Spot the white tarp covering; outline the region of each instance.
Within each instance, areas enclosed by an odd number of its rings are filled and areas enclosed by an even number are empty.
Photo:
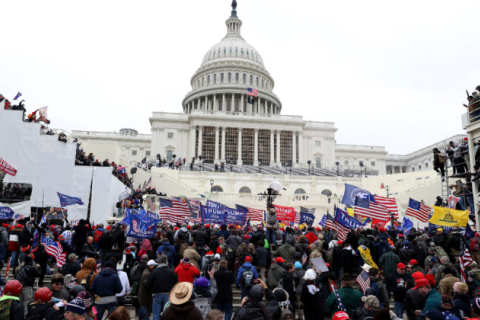
[[[4,179],[5,183],[28,183],[32,185],[32,195],[30,201],[14,204],[0,204],[12,208],[16,213],[30,216],[30,207],[43,207],[52,206],[59,207],[60,203],[57,192],[70,196],[80,197],[85,205],[77,204],[65,207],[68,209],[69,220],[85,219],[87,215],[91,182],[93,178],[91,216],[90,220],[96,223],[103,222],[115,212],[115,205],[118,200],[118,194],[125,190],[125,186],[111,174],[113,168],[74,166],[76,145],[72,143],[66,143],[58,141],[58,136],[40,135],[40,123],[27,123],[22,121],[22,111],[6,110],[0,108],[0,156],[18,171],[16,176],[6,175]]]

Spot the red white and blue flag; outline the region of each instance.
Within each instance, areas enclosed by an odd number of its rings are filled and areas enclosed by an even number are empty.
[[[356,280],[357,282],[361,287],[364,293],[369,287],[370,289],[370,284],[369,273],[365,271],[361,271],[363,272],[358,276]]]
[[[424,204],[411,198],[410,197],[407,210],[405,211],[405,215],[417,218],[419,220],[422,222],[426,223],[428,221],[430,213],[431,213],[431,207]]]
[[[172,200],[165,199],[159,198],[160,206],[160,216],[163,221],[167,220],[171,223],[185,223],[185,219],[191,220],[191,211],[186,202],[172,199]]]
[[[262,221],[263,219],[264,211],[263,209],[259,209],[251,208],[243,206],[237,204],[236,206],[237,210],[243,211],[247,211],[247,215],[246,219],[248,220],[255,221]]]
[[[62,247],[59,243],[54,241],[49,238],[42,236],[41,237],[42,246],[43,244],[45,247],[45,249],[48,254],[56,259],[56,263],[58,267],[62,267],[65,263],[66,262],[66,258],[67,252],[63,253],[63,251]]]
[[[397,203],[395,198],[390,198],[374,195],[375,201],[376,203],[381,205],[385,207],[390,213],[394,213],[394,219],[399,219],[398,212],[398,208]]]
[[[250,87],[248,87],[247,90],[248,90],[248,94],[246,95],[251,96],[258,97],[258,90],[254,89]]]

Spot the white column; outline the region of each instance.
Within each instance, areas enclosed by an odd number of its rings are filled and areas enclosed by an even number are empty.
[[[222,103],[222,112],[225,112],[226,110],[226,99],[225,94],[223,94]]]
[[[248,95],[247,97],[247,113],[253,113],[253,103],[251,104],[252,103],[248,103]]]
[[[203,112],[206,113],[208,108],[208,96],[205,96],[205,103]]]
[[[292,166],[296,166],[296,133],[294,130],[292,133]]]
[[[274,156],[274,131],[272,128],[270,131],[270,166],[274,166],[275,165]]]
[[[226,142],[225,144],[226,136],[226,126],[222,127],[222,140],[221,157],[221,161],[225,162],[225,148]]]
[[[240,105],[240,107],[239,108],[241,113],[245,112],[244,111],[244,94],[241,94]]]
[[[213,110],[214,112],[218,111],[218,109],[216,96],[214,93],[213,100]]]
[[[238,128],[238,150],[237,161],[237,165],[242,165],[242,130],[243,130],[242,128]]]
[[[231,112],[235,112],[235,94],[232,93],[231,96]]]
[[[298,155],[298,159],[299,165],[303,165],[303,158],[302,154],[303,150],[302,148],[303,142],[303,133],[300,131],[298,134],[298,151],[299,149]]]
[[[256,112],[256,113],[260,113],[261,111],[261,103],[262,105],[261,100],[259,97],[258,102],[258,106]]]
[[[259,165],[258,160],[258,137],[259,129],[257,128],[258,129],[254,129],[254,162],[253,160],[254,166],[258,166]]]
[[[190,129],[190,143],[189,158],[187,159],[189,163],[191,162],[192,158],[196,157],[195,156],[195,144],[196,128],[193,124]]]
[[[214,163],[218,163],[219,161],[219,128],[217,125],[215,128],[215,154],[214,159],[215,157]]]
[[[277,130],[277,164],[280,168],[282,165],[280,155],[280,130]]]
[[[202,155],[203,157],[202,153],[202,150],[203,128],[202,126],[199,126],[198,144],[197,156],[198,156]]]

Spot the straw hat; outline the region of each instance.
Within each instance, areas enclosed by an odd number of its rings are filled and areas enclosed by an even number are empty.
[[[172,289],[170,292],[169,298],[172,304],[176,305],[180,305],[186,303],[190,298],[193,292],[193,284],[189,282],[178,282]]]

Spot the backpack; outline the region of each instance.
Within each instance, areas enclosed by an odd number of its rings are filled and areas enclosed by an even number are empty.
[[[249,269],[244,270],[242,277],[242,284],[245,288],[249,288],[252,287],[253,283],[253,273],[250,267]]]
[[[251,308],[241,307],[238,311],[237,315],[233,318],[236,320],[266,320],[262,311],[260,308],[253,307]]]
[[[10,309],[12,301],[11,299],[7,299],[0,302],[0,320],[9,320],[10,318]]]
[[[226,260],[230,260],[234,257],[235,253],[232,247],[233,246],[228,245],[225,250],[225,256]]]
[[[441,153],[438,153],[439,162],[442,164],[446,163],[446,158],[445,154],[444,154],[440,152]]]
[[[15,279],[19,281],[22,285],[25,285],[24,281],[28,278],[26,271],[27,266],[23,266],[17,274],[16,273]]]
[[[211,310],[211,306],[210,302],[208,298],[198,298],[194,300],[193,300],[195,304],[195,307],[199,309],[201,312],[204,319],[206,318],[208,314]]]
[[[179,230],[178,237],[176,237],[180,240],[190,241],[189,240],[189,232],[187,231]]]
[[[89,291],[90,289],[90,280],[93,275],[94,271],[95,270],[92,270],[87,277],[87,278],[81,280],[80,285],[84,287],[85,289],[85,290]]]
[[[266,218],[266,223],[270,225],[276,225],[277,221],[277,215],[275,214],[267,213]]]
[[[96,230],[98,231],[95,231],[94,235],[94,239],[95,243],[99,243],[98,242],[101,237],[103,233],[104,232],[100,230]]]
[[[479,249],[479,244],[477,239],[473,238],[470,242],[470,250],[474,252],[477,252]]]

